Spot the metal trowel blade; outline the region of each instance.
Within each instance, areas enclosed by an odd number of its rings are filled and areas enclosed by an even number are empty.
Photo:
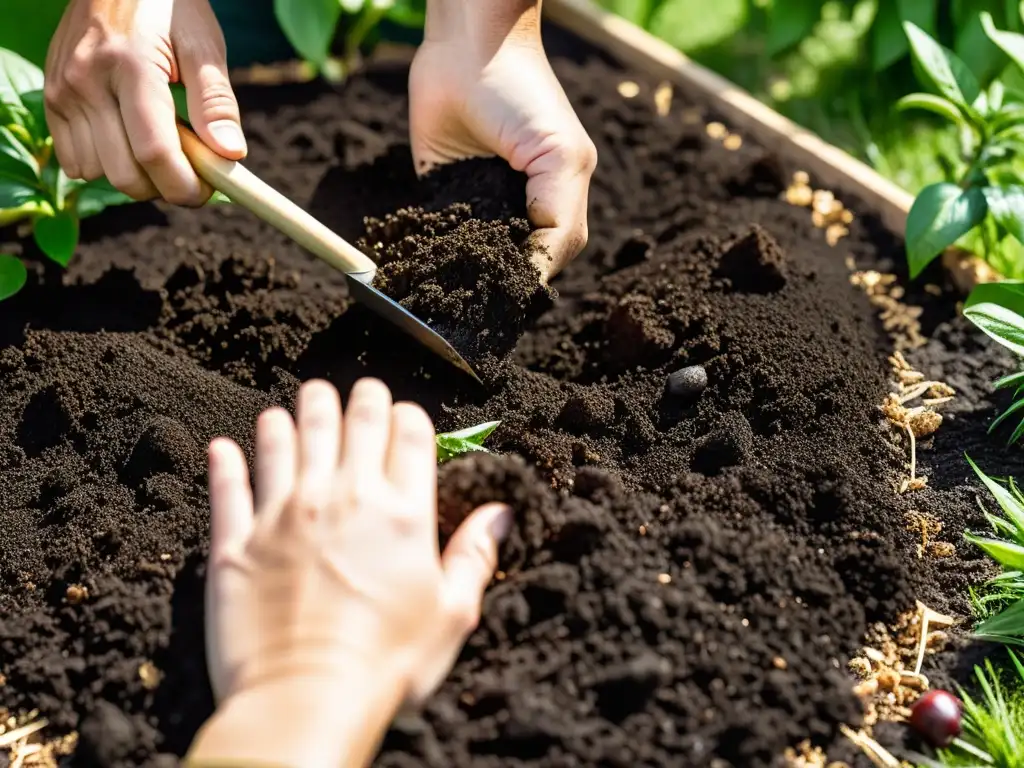
[[[426,324],[398,303],[379,290],[363,282],[352,274],[346,274],[347,282],[353,296],[370,309],[392,323],[432,351],[469,375],[478,382],[483,384],[473,369],[449,343]]]

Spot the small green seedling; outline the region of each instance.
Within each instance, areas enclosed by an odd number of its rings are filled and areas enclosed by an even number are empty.
[[[1008,650],[1014,673],[1006,685],[990,660],[985,661],[984,667],[975,666],[974,671],[982,695],[980,699],[975,699],[959,686],[959,695],[963,703],[962,734],[950,747],[939,751],[936,759],[916,755],[916,762],[924,768],[1024,768],[1024,665],[1015,653]]]
[[[965,303],[963,315],[990,337],[1010,351],[1017,358],[1024,357],[1024,280],[1006,280],[1001,282],[980,284],[974,288]],[[1014,401],[990,426],[990,432],[1012,416],[1024,417],[1024,370],[1000,378],[994,384],[994,388],[1012,390]],[[1024,434],[1024,418],[1021,419],[1009,438],[1009,445],[1017,442]]]
[[[1024,278],[1024,174],[1019,163],[1024,147],[1024,101],[998,77],[985,86],[963,60],[910,21],[903,23],[919,78],[930,92],[910,94],[899,101],[899,108],[927,110],[955,124],[961,137],[960,167],[951,169],[948,180],[925,186],[916,197],[908,216],[905,233],[910,278],[916,278],[934,259],[955,243],[985,258],[1001,275]],[[1019,77],[1024,70],[1024,35],[996,29],[991,14],[983,12],[978,16],[985,35],[1011,62],[1006,71]]]
[[[1011,477],[1003,484],[985,475],[968,456],[969,464],[996,501],[1002,511],[1002,515],[993,514],[983,507],[983,511],[993,530],[995,536],[987,537],[965,532],[965,538],[983,550],[1003,568],[1004,573],[985,584],[986,590],[993,587],[1002,604],[998,612],[986,611],[989,615],[975,627],[975,636],[980,639],[1024,647],[1024,583],[1020,576],[1024,569],[1024,496]]]
[[[46,124],[43,106],[43,73],[38,67],[11,51],[0,49],[0,227],[26,219],[30,222],[35,242],[45,255],[62,266],[68,266],[77,246],[80,220],[97,214],[109,206],[133,202],[131,198],[112,187],[105,178],[90,182],[69,179],[59,167],[53,151],[53,141]],[[5,255],[0,261],[0,299],[10,297],[25,284],[24,266],[12,256]]]
[[[500,425],[501,421],[492,421],[458,431],[436,435],[437,459],[439,463],[449,460],[463,454],[476,451],[481,452],[489,452],[482,445],[485,439]]]
[[[315,71],[331,81],[342,81],[358,66],[363,47],[374,38],[382,21],[387,21],[409,28],[422,28],[425,20],[426,0],[275,0],[274,6],[276,19],[283,32],[296,51]],[[336,59],[331,54],[339,23],[344,28],[341,57]]]

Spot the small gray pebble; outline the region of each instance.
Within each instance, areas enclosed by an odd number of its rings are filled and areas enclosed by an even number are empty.
[[[671,396],[689,399],[697,399],[708,385],[707,373],[701,365],[691,365],[676,371],[668,375],[666,382],[666,390]]]

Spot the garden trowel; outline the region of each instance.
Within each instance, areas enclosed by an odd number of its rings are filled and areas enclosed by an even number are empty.
[[[370,258],[332,231],[303,209],[267,184],[238,162],[223,158],[207,146],[190,128],[179,122],[178,128],[183,150],[200,177],[235,203],[245,208],[283,233],[310,252],[345,274],[350,291],[355,298],[434,352],[479,381],[473,369],[446,340],[394,300],[372,286],[377,267]]]

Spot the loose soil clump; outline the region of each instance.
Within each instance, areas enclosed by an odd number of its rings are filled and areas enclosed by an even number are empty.
[[[248,214],[226,206],[194,212],[144,204],[86,221],[82,248],[66,277],[42,267],[0,317],[0,674],[0,703],[13,710],[39,709],[54,733],[80,733],[73,765],[172,766],[213,706],[203,658],[203,584],[208,538],[204,445],[221,433],[239,441],[250,457],[256,416],[272,403],[292,407],[299,380],[326,376],[346,394],[358,376],[379,375],[400,397],[421,401],[443,430],[502,420],[487,444],[497,455],[473,455],[442,466],[438,495],[445,535],[479,502],[507,500],[519,515],[476,630],[449,677],[421,714],[396,722],[377,761],[380,766],[770,766],[806,738],[861,767],[839,732],[861,718],[847,666],[873,621],[892,622],[918,599],[947,614],[968,615],[963,584],[985,575],[985,561],[960,543],[948,558],[919,557],[920,534],[905,522],[914,510],[941,520],[949,534],[984,526],[958,452],[965,446],[987,471],[1002,472],[984,435],[990,379],[1006,362],[953,317],[951,305],[921,295],[927,343],[915,365],[958,390],[943,427],[917,447],[931,480],[925,490],[896,494],[907,465],[907,443],[882,417],[891,343],[846,264],[892,272],[901,247],[867,215],[850,222],[848,235],[832,248],[802,208],[786,203],[783,164],[752,141],[718,143],[679,96],[659,115],[652,84],[632,75],[631,98],[615,87],[626,74],[575,40],[548,32],[556,69],[601,158],[591,194],[591,244],[554,284],[558,299],[540,295],[530,267],[521,177],[481,183],[487,161],[459,164],[417,183],[407,148],[406,67],[377,68],[352,78],[341,93],[318,85],[240,88],[253,169],[381,259],[381,285],[488,361],[482,388],[350,301],[342,278]],[[669,373],[702,365],[707,385],[696,399],[675,397],[665,386]],[[957,672],[950,654],[928,673],[941,681]],[[11,240],[13,249],[35,255],[31,241]]]

